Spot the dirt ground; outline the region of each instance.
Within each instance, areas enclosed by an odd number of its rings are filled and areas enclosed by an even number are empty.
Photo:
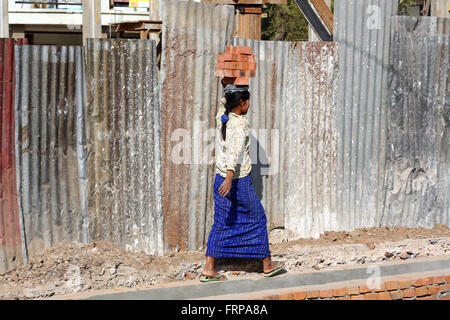
[[[204,264],[204,252],[181,252],[163,257],[159,257],[127,252],[108,242],[101,241],[89,244],[62,242],[40,254],[30,257],[29,263],[0,276],[0,299],[29,299],[44,298],[114,288],[149,288],[155,284],[186,279],[198,279]],[[297,272],[330,269],[357,264],[381,263],[385,261],[413,259],[417,257],[450,255],[450,229],[443,225],[436,225],[433,229],[417,228],[363,228],[348,232],[326,232],[318,239],[304,239],[288,241],[289,235],[283,230],[273,230],[270,234],[270,249],[274,260],[285,260],[287,272]],[[259,259],[218,259],[216,263],[217,270],[226,274],[229,279],[262,277],[262,265]]]

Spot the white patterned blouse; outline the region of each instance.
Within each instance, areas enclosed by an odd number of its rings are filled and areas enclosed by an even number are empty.
[[[226,110],[225,107],[226,99],[222,98],[216,118],[216,173],[226,178],[227,170],[231,170],[234,171],[233,179],[242,178],[250,174],[251,168],[252,168],[249,153],[250,144],[249,131],[249,123],[247,117],[244,115],[237,115],[231,112],[229,114],[229,121],[227,122],[226,139],[224,142],[222,135],[222,123],[221,118],[224,114]]]

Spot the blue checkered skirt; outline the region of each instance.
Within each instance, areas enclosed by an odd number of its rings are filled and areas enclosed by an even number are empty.
[[[225,179],[217,173],[214,183],[214,222],[208,238],[206,256],[217,258],[264,258],[270,256],[267,228],[266,224],[267,220],[264,209],[254,189],[250,175],[237,179],[233,179],[231,189],[228,195],[225,197],[220,196],[218,190]]]

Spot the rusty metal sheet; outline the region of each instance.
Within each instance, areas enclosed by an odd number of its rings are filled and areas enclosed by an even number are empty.
[[[90,230],[93,240],[108,240],[129,251],[157,254],[163,254],[162,234],[163,228],[161,170],[159,89],[158,84],[156,42],[151,40],[88,39],[87,50],[87,75],[88,97],[87,117],[89,160],[89,200]]]
[[[337,130],[335,120],[335,110],[338,61],[337,56],[338,50],[335,43],[323,42],[279,42],[236,39],[234,45],[250,45],[256,55],[258,67],[256,77],[250,80],[251,106],[248,114],[252,135],[251,147],[252,169],[252,181],[266,211],[269,231],[275,228],[284,228],[290,231],[293,238],[306,237],[317,237],[320,233],[337,228],[336,192],[337,176]]]
[[[215,129],[215,117],[222,90],[219,80],[215,75],[217,55],[225,50],[226,45],[232,42],[234,19],[234,6],[218,6],[207,3],[201,3],[169,0],[164,2],[162,17],[163,24],[162,45],[161,76],[162,141],[164,205],[164,243],[167,250],[176,250],[180,249],[195,250],[204,248],[212,224],[213,214],[213,204],[212,187],[215,173],[214,155],[208,152],[208,146],[214,145],[214,138],[208,134],[208,129]]]
[[[338,134],[338,183],[337,187],[338,197],[338,209],[337,222],[340,230],[351,230],[356,228],[378,226],[382,215],[385,195],[384,187],[386,143],[386,98],[391,26],[391,17],[397,13],[398,2],[389,0],[373,0],[369,1],[353,0],[336,0],[334,6],[335,10],[334,41],[339,44],[339,74],[336,111]]]
[[[88,242],[87,188],[85,118],[85,98],[84,63],[82,47],[66,46],[24,46],[15,46],[16,75],[15,104],[15,136],[17,171],[17,183],[19,212],[23,218],[27,254],[32,255],[52,246],[62,240],[84,242]]]
[[[15,152],[14,135],[15,131],[14,120],[14,91],[15,83],[14,68],[15,64],[14,55],[14,44],[21,44],[27,40],[21,39],[0,39],[0,151],[1,149],[0,158],[0,274],[7,272],[22,262],[22,247],[19,216],[17,198],[16,175]]]
[[[431,17],[393,17],[392,22],[392,33],[389,81],[387,125],[388,133],[386,188],[386,206],[381,221],[383,225],[393,226],[397,225],[412,227],[433,227],[437,222],[450,226],[450,93],[449,85],[450,53],[450,19]]]

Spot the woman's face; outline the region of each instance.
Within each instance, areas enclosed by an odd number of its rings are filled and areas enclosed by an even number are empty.
[[[241,100],[241,113],[245,115],[245,113],[246,115],[250,106],[250,99],[246,99],[248,100]]]

